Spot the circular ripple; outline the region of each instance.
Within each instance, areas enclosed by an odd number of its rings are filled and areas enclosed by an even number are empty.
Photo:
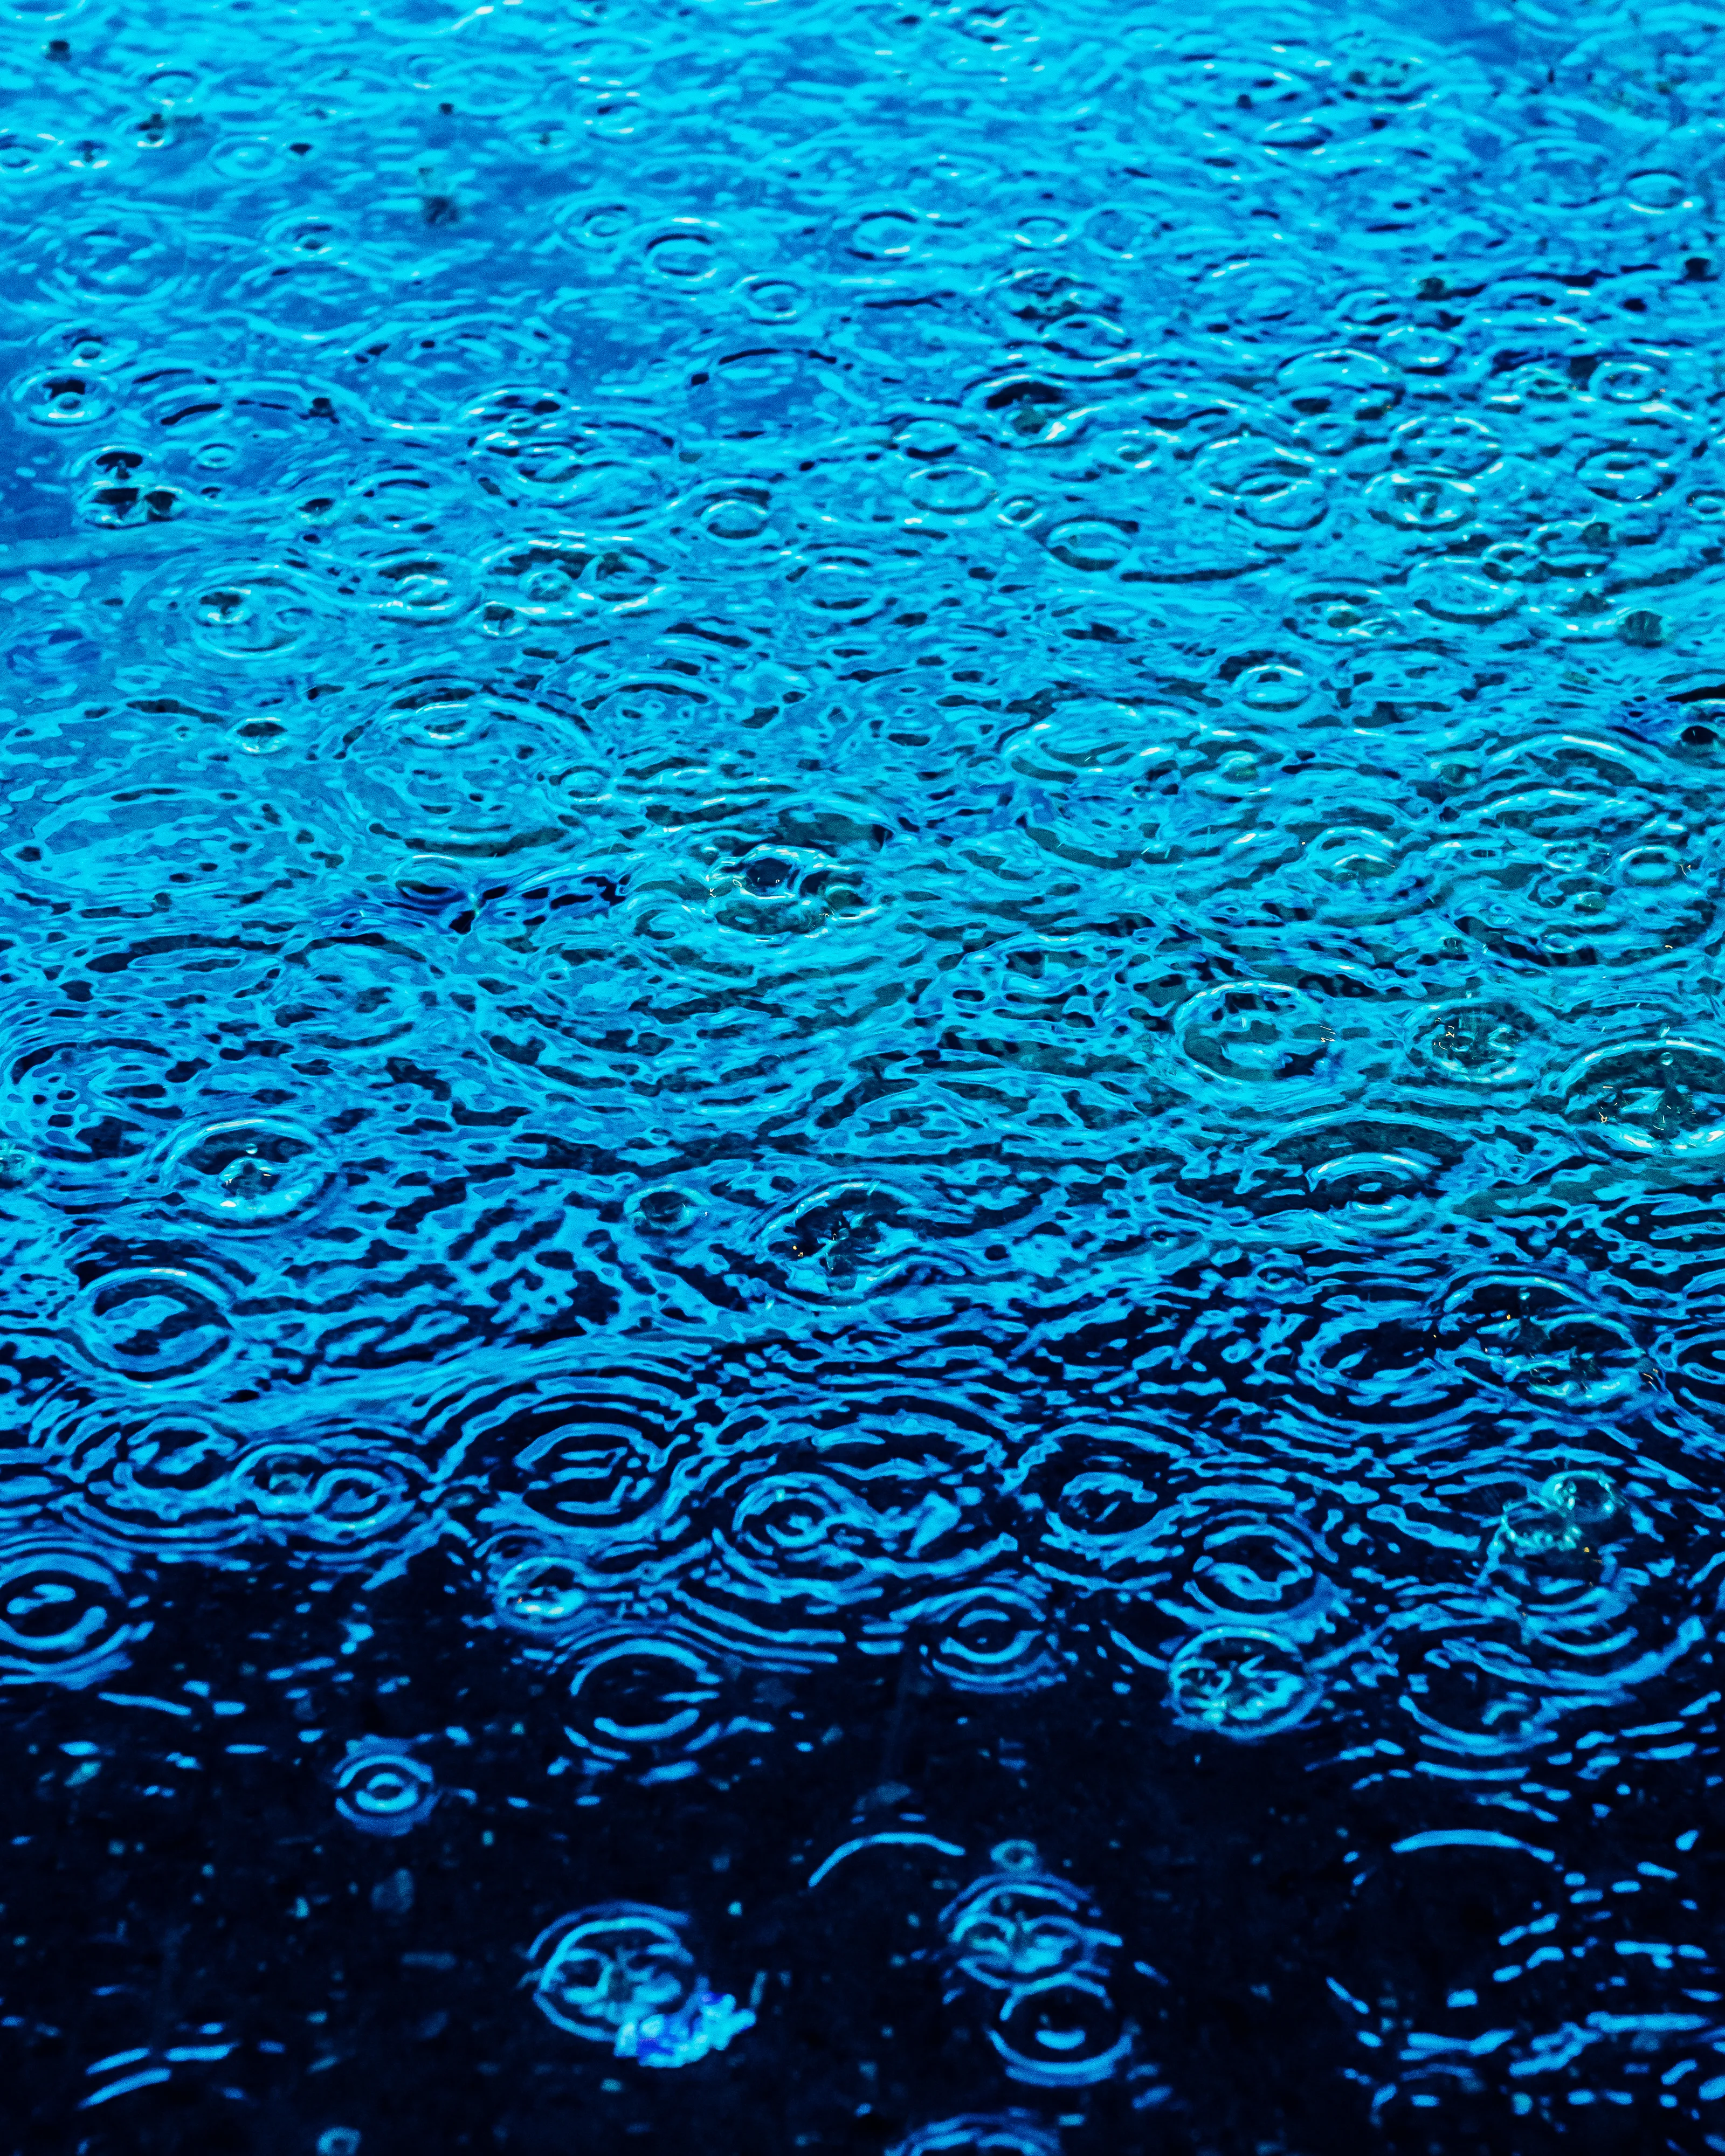
[[[50,1443],[65,1459],[76,1482],[75,1507],[105,1533],[161,1554],[194,1553],[210,1557],[242,1537],[244,1531],[232,1480],[241,1444],[231,1431],[190,1408],[172,1408],[141,1414],[131,1405],[86,1407],[49,1435]]]
[[[383,1548],[398,1544],[419,1522],[423,1476],[406,1444],[376,1430],[342,1427],[253,1447],[234,1471],[235,1495],[263,1532],[314,1549],[324,1562],[365,1562]]]
[[[1604,1047],[1582,1059],[1560,1083],[1563,1112],[1584,1136],[1611,1148],[1686,1162],[1710,1163],[1725,1150],[1725,1051],[1710,1044],[1661,1035]]]
[[[652,514],[666,498],[669,440],[640,422],[603,418],[573,409],[556,393],[547,389],[508,388],[495,392],[466,413],[474,469],[482,489],[514,506],[530,509],[536,506],[568,511],[578,527],[598,531],[621,528]]]
[[[1024,2112],[1003,2116],[963,2115],[926,2124],[895,2146],[890,2156],[1060,2156],[1060,2139],[1054,2129],[1043,2127]]]
[[[222,1291],[189,1270],[160,1265],[110,1272],[85,1291],[73,1321],[80,1343],[93,1363],[142,1384],[167,1384],[189,1379],[209,1369],[228,1354],[236,1343]]]
[[[1319,1003],[1303,991],[1276,983],[1246,981],[1206,990],[1192,998],[1173,1015],[1173,1037],[1181,1062],[1196,1078],[1243,1091],[1268,1091],[1321,1075],[1331,1054],[1336,1035]]]
[[[959,1691],[1009,1695],[1041,1689],[1059,1681],[1063,1673],[1051,1640],[1048,1613],[1036,1589],[1001,1583],[981,1586],[956,1596],[939,1598],[904,1613],[904,1622],[924,1633],[929,1666]]]
[[[377,935],[326,937],[304,946],[285,961],[268,988],[275,1024],[285,1033],[316,1050],[338,1053],[376,1049],[406,1038],[438,1003],[439,977],[427,960],[408,945]]]
[[[1178,1650],[1168,1668],[1169,1702],[1177,1719],[1188,1727],[1243,1740],[1276,1734],[1302,1721],[1317,1702],[1321,1686],[1307,1667],[1296,1642],[1273,1633],[1245,1627],[1221,1626],[1194,1635]]]
[[[1482,1766],[1491,1762],[1512,1761],[1552,1740],[1566,1703],[1527,1656],[1484,1631],[1453,1619],[1449,1625],[1421,1621],[1402,1646],[1404,1677],[1399,1704],[1430,1749]]]
[[[672,2015],[690,2001],[700,1981],[696,1963],[681,1935],[686,1919],[668,1911],[629,1903],[608,1903],[562,1917],[539,1935],[529,1952],[536,1970],[534,2003],[559,2027],[575,2035],[614,2046],[624,2025],[651,2014]]]
[[[901,1419],[886,1417],[861,1404],[836,1403],[831,1428],[786,1428],[774,1447],[736,1460],[710,1479],[694,1517],[707,1537],[706,1553],[679,1591],[716,1635],[769,1658],[823,1656],[865,1630],[896,1637],[915,1598],[953,1596],[927,1605],[938,1636],[948,1641],[955,1664],[985,1674],[999,1650],[1003,1676],[1020,1667],[1014,1643],[1030,1630],[1014,1605],[992,1617],[979,1607],[968,1645],[960,1588],[1009,1552],[1009,1539],[990,1524],[985,1502],[988,1480],[970,1460],[947,1410],[907,1404]]]
[[[1011,2080],[1049,2089],[1088,2086],[1106,2080],[1127,2056],[1131,2047],[1131,2032],[1100,1979],[1074,1975],[1052,1978],[1017,1987],[1004,2001],[988,2030],[990,2042],[1001,2057]]]
[[[1169,1578],[1173,1537],[1168,1486],[1183,1464],[1185,1447],[1170,1437],[1079,1425],[1063,1430],[1050,1442],[1046,1457],[1029,1464],[1024,1496],[1041,1520],[1036,1559],[1039,1569],[1070,1584],[1140,1592]]]
[[[1645,1387],[1646,1371],[1644,1355],[1626,1324],[1591,1307],[1568,1284],[1539,1276],[1505,1272],[1486,1275],[1458,1286],[1445,1298],[1437,1319],[1436,1338],[1440,1353],[1464,1376],[1506,1387],[1543,1405],[1578,1413],[1606,1411],[1634,1399]]]
[[[1120,1941],[1096,1923],[1087,1897],[1071,1885],[1034,1870],[990,1875],[970,1887],[942,1913],[942,1924],[961,1972],[973,1981],[999,1991],[1060,1977],[1096,1962]]]
[[[798,1199],[769,1223],[762,1235],[763,1255],[779,1283],[798,1296],[816,1301],[860,1300],[886,1291],[915,1277],[925,1256],[928,1232],[909,1195],[879,1183],[847,1181]]]
[[[0,1546],[0,1670],[11,1682],[31,1678],[81,1687],[110,1677],[125,1665],[132,1644],[151,1628],[130,1614],[140,1606],[109,1558],[75,1545],[28,1540]]]
[[[430,1420],[449,1460],[485,1495],[485,1523],[493,1531],[526,1530],[536,1549],[551,1531],[558,1551],[578,1560],[592,1579],[660,1577],[677,1562],[687,1527],[672,1504],[672,1475],[680,1452],[695,1440],[701,1370],[643,1356],[631,1369],[595,1366],[543,1372],[514,1382],[470,1383],[432,1409]]]
[[[574,814],[566,781],[579,758],[578,743],[567,725],[552,712],[466,683],[435,680],[409,684],[378,716],[343,729],[328,752],[338,767],[346,799],[371,833],[392,839],[413,853],[455,860],[497,860],[565,839]]]
[[[1502,999],[1471,998],[1445,1003],[1421,1014],[1414,1029],[1412,1045],[1421,1065],[1445,1081],[1471,1086],[1507,1086],[1530,1076],[1542,1060],[1542,1020],[1532,1011]]]
[[[720,1716],[724,1682],[722,1672],[696,1643],[666,1635],[625,1634],[583,1648],[569,1684],[565,1734],[583,1750],[612,1763],[669,1752],[680,1760],[706,1747],[722,1733]]]
[[[336,1784],[336,1805],[341,1815],[361,1831],[377,1837],[397,1838],[407,1834],[429,1815],[439,1798],[436,1779],[430,1768],[406,1749],[378,1739],[357,1745],[337,1774]]]
[[[200,1125],[176,1140],[168,1157],[167,1181],[184,1204],[203,1218],[234,1229],[271,1228],[310,1212],[332,1183],[336,1170],[327,1145],[320,1137],[296,1124],[276,1117],[242,1117]]]
[[[1170,1527],[1178,1537],[1177,1574],[1183,1574],[1180,1602],[1200,1613],[1199,1620],[1234,1620],[1259,1625],[1274,1619],[1278,1630],[1309,1630],[1327,1614],[1337,1599],[1337,1590],[1328,1575],[1329,1558],[1293,1511],[1264,1512],[1244,1505],[1210,1502],[1182,1507],[1185,1516]]]
[[[117,1029],[105,1035],[86,1032],[33,1042],[14,1055],[9,1070],[11,1108],[39,1150],[74,1169],[110,1168],[142,1156],[179,1113],[172,1071],[185,1057],[185,1045],[157,1043]]]
[[[870,911],[859,873],[811,850],[768,844],[752,846],[739,856],[721,861],[708,876],[709,906],[714,920],[724,927],[750,937],[777,940],[811,935],[836,921],[855,920]]]

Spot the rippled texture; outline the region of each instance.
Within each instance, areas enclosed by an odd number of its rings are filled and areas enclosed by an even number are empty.
[[[20,2153],[664,2149],[977,2156],[1725,2148],[1717,1836],[1725,1332],[1721,189],[1725,16],[1692,7],[1084,8],[1044,0],[901,11],[793,0],[196,8],[13,0],[5,12],[3,789],[0,1652],[8,1748],[3,2078]]]

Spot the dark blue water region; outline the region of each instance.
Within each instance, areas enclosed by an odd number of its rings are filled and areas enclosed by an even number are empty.
[[[1704,7],[1353,8],[722,0],[193,6],[13,0],[0,17],[0,2156],[578,2156],[638,2146],[699,2156],[1474,2156],[1725,2151],[1718,1643],[1725,1555],[1724,457],[1725,16]]]

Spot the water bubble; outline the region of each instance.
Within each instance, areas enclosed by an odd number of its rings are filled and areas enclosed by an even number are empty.
[[[572,1559],[558,1553],[542,1551],[514,1558],[497,1573],[492,1589],[493,1604],[501,1620],[508,1624],[536,1632],[563,1630],[582,1617],[594,1603],[594,1583]]]
[[[438,1799],[437,1781],[430,1768],[407,1749],[379,1738],[353,1743],[336,1778],[336,1810],[361,1832],[388,1838],[402,1837],[429,1815]]]
[[[1245,1627],[1222,1626],[1196,1633],[1179,1648],[1168,1667],[1169,1702],[1178,1719],[1190,1728],[1248,1739],[1277,1734],[1303,1721],[1316,1703],[1321,1689],[1293,1641],[1275,1633]]]
[[[1578,1470],[1556,1473],[1543,1484],[1539,1493],[1540,1502],[1558,1515],[1570,1521],[1578,1529],[1596,1534],[1623,1512],[1622,1500],[1609,1477],[1596,1470]]]
[[[347,799],[370,830],[392,837],[413,852],[450,861],[496,861],[564,841],[572,812],[567,783],[578,762],[572,732],[554,712],[511,695],[443,677],[415,682],[397,694],[383,711],[358,725],[343,724],[326,750],[337,766]]]
[[[321,2133],[316,2145],[317,2156],[359,2156],[362,2143],[362,2137],[357,2129],[344,2126],[332,2126]]]

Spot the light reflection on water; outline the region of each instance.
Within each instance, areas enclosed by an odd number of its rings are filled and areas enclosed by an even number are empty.
[[[199,23],[71,0],[18,0],[0,182],[12,203],[0,693],[5,716],[0,1671],[34,1785],[12,1846],[77,1836],[101,1936],[150,1968],[73,1998],[44,1962],[7,2000],[80,2062],[46,2110],[230,2145],[239,2109],[295,2088],[279,2146],[367,2156],[409,2128],[346,2062],[395,2055],[343,2005],[285,2008],[285,1976],[181,2012],[198,1926],[187,1778],[275,1773],[275,1794],[208,1804],[280,1860],[267,1920],[336,1953],[346,1896],[394,1956],[351,1989],[455,1984],[480,1931],[516,1958],[490,1996],[400,2009],[426,2058],[458,2023],[595,2105],[672,2087],[732,2093],[603,2129],[933,2153],[1191,2146],[1502,2146],[1622,2113],[1635,2146],[1725,2145],[1725,2032],[1700,1887],[1716,1741],[1725,1029],[1719,988],[1718,157],[1707,126],[1725,33],[1695,11],[1231,12],[1204,22],[1041,3],[886,14],[811,5],[336,9]],[[838,1937],[922,2005],[814,2039],[791,1942]],[[434,1874],[491,1881],[465,1934],[395,1948],[439,1904]],[[474,2076],[424,2099],[439,2132],[517,2131]],[[316,1866],[388,1852],[367,1893]]]

